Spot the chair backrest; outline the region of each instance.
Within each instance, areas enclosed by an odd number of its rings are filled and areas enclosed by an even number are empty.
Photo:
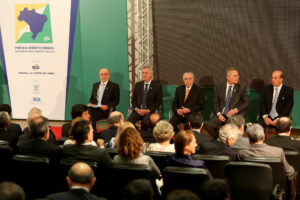
[[[10,169],[11,163],[11,159],[13,155],[13,150],[8,144],[6,141],[0,141],[0,157],[1,161],[0,168],[0,182],[5,181],[10,179],[10,177],[8,173],[6,172]]]
[[[230,190],[230,198],[233,200],[241,200],[239,199],[248,200],[268,200],[271,198],[273,190],[272,169],[269,165],[261,163],[247,162],[229,162],[225,167],[225,176],[229,182]]]
[[[280,159],[281,158],[273,158],[259,157],[255,157],[249,156],[251,157],[246,157],[243,159],[244,161],[261,163],[268,164],[269,164],[272,169],[273,181],[273,185],[274,187],[277,183],[278,184],[283,188],[284,188],[286,192],[287,187],[286,182],[286,178],[284,174],[284,169],[283,164]]]
[[[206,169],[201,168],[181,167],[168,166],[166,167],[165,167],[162,175],[163,175],[164,184],[163,189],[163,196],[167,195],[169,192],[175,189],[187,189],[193,191],[197,194],[199,194],[200,188],[204,182],[205,183],[208,180],[212,179],[210,172]]]
[[[214,178],[223,178],[224,176],[224,169],[226,164],[229,163],[230,159],[230,157],[228,156],[218,155],[198,154],[194,154],[193,157],[195,159],[203,160],[205,165],[209,170]]]
[[[285,156],[289,164],[293,166],[295,170],[299,173],[300,171],[300,153],[297,151],[285,151],[284,150]],[[297,179],[297,183],[296,187],[297,188],[296,190],[298,195],[300,192],[300,182],[298,177]]]
[[[118,150],[113,148],[106,148],[107,153],[108,153],[111,158],[112,160],[116,154],[117,156],[118,154]]]
[[[148,155],[154,160],[154,161],[156,165],[157,165],[161,172],[162,172],[165,166],[167,157],[169,154],[173,154],[175,153],[167,152],[151,151],[149,151],[145,154]]]

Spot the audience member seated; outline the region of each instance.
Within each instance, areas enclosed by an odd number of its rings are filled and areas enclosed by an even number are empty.
[[[89,121],[83,120],[79,120],[79,121],[75,123],[72,129],[72,133],[74,140],[75,138],[76,143],[63,146],[62,159],[63,160],[67,162],[74,162],[78,161],[89,162],[96,162],[98,163],[98,167],[106,168],[110,167],[112,162],[108,154],[105,149],[102,149],[92,145],[91,144],[93,141],[93,130],[92,126]]]
[[[193,112],[188,118],[188,124],[192,132],[193,132],[196,139],[197,144],[200,145],[202,143],[211,141],[214,139],[210,136],[206,136],[208,135],[201,134],[201,130],[203,126],[203,118],[200,112]]]
[[[276,124],[276,131],[277,135],[271,138],[268,138],[264,141],[269,145],[283,148],[285,150],[292,151],[296,151],[300,152],[300,141],[295,140],[289,135],[291,135],[292,125],[292,121],[287,117],[283,117],[279,118]]]
[[[102,199],[104,198],[99,198],[95,195],[90,193],[90,191],[93,187],[96,181],[96,177],[94,177],[94,173],[92,168],[88,165],[87,164],[82,162],[78,162],[71,167],[66,178],[69,188],[70,189],[66,192],[62,192],[48,195],[47,198],[49,200],[83,200],[81,199],[98,200]]]
[[[204,161],[200,160],[196,160],[192,158],[192,155],[195,154],[197,145],[195,137],[192,131],[188,130],[184,130],[186,131],[180,131],[176,134],[175,139],[175,147],[176,153],[172,155],[168,155],[166,163],[166,166],[171,166],[196,167],[200,167],[200,168],[204,167]]]
[[[38,108],[34,107],[29,111],[27,121],[28,127],[24,128],[23,133],[23,134],[19,136],[19,142],[18,146],[21,142],[25,142],[33,139],[33,137],[30,131],[30,124],[32,120],[33,119],[37,117],[42,116],[42,111]],[[51,129],[50,130],[50,134],[48,142],[49,143],[57,145],[59,144],[55,137],[55,136]]]
[[[72,108],[71,112],[72,120],[72,121],[77,118],[83,118],[85,120],[90,121],[90,117],[91,117],[89,113],[88,108],[86,105],[80,104],[75,104]],[[68,137],[70,136],[70,132],[71,122],[67,122],[69,123],[63,124],[62,129],[62,137]]]
[[[50,138],[49,137],[50,131],[48,119],[42,116],[40,116],[31,120],[29,125],[33,139],[31,140],[20,143],[19,150],[20,154],[30,155],[43,156],[47,157],[50,159],[50,163],[57,163],[61,156],[61,151],[60,147],[57,146],[46,141]]]
[[[258,124],[252,124],[254,125],[248,127],[246,131],[247,135],[248,135],[251,146],[251,148],[239,151],[237,156],[241,159],[251,156],[260,157],[275,157],[280,158],[283,164],[286,176],[290,176],[294,174],[295,171],[293,167],[289,165],[284,154],[284,152],[282,148],[274,147],[275,146],[270,146],[264,143],[265,137],[264,130],[262,126]]]
[[[19,136],[20,135],[22,134],[22,130],[19,124],[10,122],[10,124],[8,128],[8,131],[14,133]],[[10,106],[11,105],[6,104],[1,104],[0,107],[0,112],[3,111],[4,111],[8,112],[10,119],[12,114],[12,110]]]
[[[149,129],[147,130],[142,130],[140,133],[140,134],[143,139],[145,143],[156,143],[156,141],[153,135],[153,130],[157,123],[162,119],[161,115],[157,112],[155,112],[151,114],[149,120]]]
[[[200,192],[200,194],[201,200],[228,200],[230,199],[229,190],[229,186],[227,182],[225,180],[221,179],[211,179],[213,180],[209,180],[201,187]]]
[[[113,148],[116,149],[117,147],[117,140],[118,140],[120,136],[126,128],[130,127],[135,128],[135,127],[131,122],[127,121],[123,123],[119,126],[119,127],[117,131],[116,137],[113,137],[110,142],[109,144],[109,148]]]
[[[144,144],[142,139],[139,133],[135,128],[129,127],[128,127],[122,133],[117,141],[118,153],[119,154],[115,156],[113,160],[114,163],[127,163],[141,165],[145,165],[150,166],[153,173],[157,178],[161,176],[159,175],[161,174],[159,169],[156,165],[151,157],[147,155],[143,155],[142,153],[144,149]]]
[[[143,179],[136,179],[130,182],[124,187],[123,194],[124,199],[129,200],[153,200],[154,198],[154,193],[151,182],[149,180]]]
[[[1,183],[0,184],[0,199],[3,200],[25,200],[25,194],[23,189],[18,185],[12,182],[3,182]]]
[[[231,124],[224,124],[219,130],[219,135],[217,139],[218,140],[213,140],[213,141],[200,144],[199,153],[203,154],[224,155],[229,156],[231,160],[236,160],[237,156],[237,150],[233,148],[230,148],[236,141],[238,137],[238,129],[235,125]]]
[[[179,190],[175,190],[171,192],[167,195],[166,200],[200,200],[200,199],[196,194],[191,191],[182,189],[177,189]]]
[[[166,121],[162,120],[158,122],[154,128],[153,132],[154,136],[158,143],[151,143],[148,148],[148,151],[154,151],[171,152],[175,152],[174,144],[170,144],[170,141],[174,135],[174,133],[173,126],[169,123]]]
[[[104,130],[99,133],[99,138],[105,141],[104,142],[104,143],[108,143],[111,139],[111,138],[116,137],[116,134],[119,126],[124,122],[124,118],[122,113],[117,111],[113,111],[115,112],[110,113],[107,120],[109,127],[107,130]]]
[[[238,136],[237,140],[235,144],[230,147],[234,148],[243,149],[250,148],[251,144],[250,146],[249,140],[248,138],[243,136],[244,134],[244,128],[245,118],[241,115],[237,114],[239,115],[234,115],[228,118],[229,119],[225,122],[228,124],[232,124],[235,125],[239,129]]]
[[[14,149],[16,149],[16,145],[18,140],[18,136],[15,133],[8,131],[8,129],[10,122],[10,118],[7,112],[3,111],[1,112],[0,113],[0,140],[3,140],[8,142],[10,146]]]

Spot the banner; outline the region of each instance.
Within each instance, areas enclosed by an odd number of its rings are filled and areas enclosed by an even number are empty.
[[[37,107],[41,109],[44,116],[52,120],[64,120],[68,79],[71,63],[78,2],[78,0],[0,0],[1,4],[0,11],[0,55],[2,60],[3,68],[7,81],[8,92],[13,113],[13,117],[19,119],[27,118],[28,111],[33,107]]]

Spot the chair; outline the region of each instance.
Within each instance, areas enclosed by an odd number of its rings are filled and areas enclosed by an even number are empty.
[[[161,172],[162,172],[165,166],[166,160],[168,155],[171,154],[175,154],[171,152],[165,152],[153,151],[149,151],[145,153],[147,154],[145,155],[149,155],[154,161],[156,165],[157,165]]]
[[[162,189],[163,195],[164,196],[165,196],[171,191],[177,189],[187,189],[199,194],[200,186],[201,188],[202,184],[208,180],[212,179],[210,172],[206,169],[201,168],[181,167],[180,167],[169,166],[165,167],[162,175],[163,175],[164,184]]]
[[[248,200],[268,200],[272,198],[273,190],[272,168],[266,164],[250,162],[229,162],[225,167],[224,174],[228,181],[230,188],[230,198],[233,200],[241,200],[239,199]],[[283,194],[281,190],[281,197]],[[276,185],[276,190],[278,187]]]
[[[11,179],[10,178],[9,174],[7,173],[11,166],[11,159],[13,155],[13,149],[9,146],[7,141],[0,140],[0,156],[1,160],[0,169],[0,182],[7,180]]]
[[[295,170],[299,173],[300,171],[300,153],[297,151],[284,151],[285,155],[286,158],[289,164],[293,166]],[[296,191],[298,197],[300,194],[300,185],[299,178],[297,178],[297,182]]]
[[[198,154],[194,154],[193,157],[195,159],[203,160],[205,165],[209,170],[214,178],[224,178],[224,169],[226,164],[229,163],[230,159],[230,157],[229,156],[217,155],[210,155]]]
[[[116,149],[110,148],[106,148],[106,150],[110,156],[111,158],[112,160],[116,154],[117,156],[118,154],[118,150]]]

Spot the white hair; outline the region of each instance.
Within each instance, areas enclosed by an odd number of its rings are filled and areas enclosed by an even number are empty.
[[[249,138],[250,142],[255,143],[259,141],[263,140],[264,136],[265,136],[263,127],[259,124],[256,123],[250,126],[246,129],[246,132]]]
[[[226,143],[228,138],[232,139],[236,138],[239,130],[238,129],[236,125],[230,124],[225,124],[225,125],[221,127],[219,131],[219,135],[218,140],[224,143],[225,145]]]

